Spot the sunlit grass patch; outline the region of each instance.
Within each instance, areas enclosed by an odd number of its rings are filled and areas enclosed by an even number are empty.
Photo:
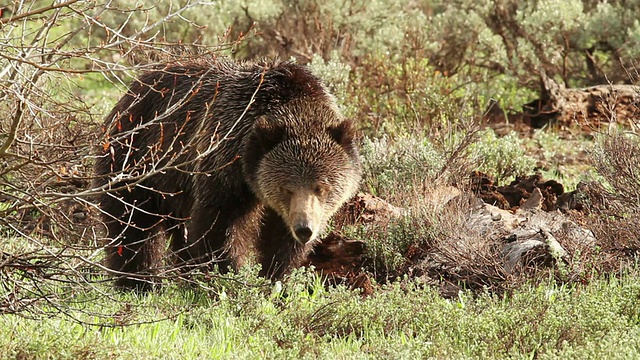
[[[67,315],[39,319],[10,315],[0,316],[0,355],[4,358],[142,358],[174,359],[197,358],[415,358],[426,357],[509,358],[532,357],[553,358],[565,356],[607,358],[612,354],[628,358],[638,354],[640,327],[640,311],[636,305],[640,292],[635,272],[619,278],[601,278],[585,286],[560,286],[550,282],[537,285],[525,285],[508,295],[498,296],[487,294],[477,296],[463,292],[456,298],[445,300],[433,289],[417,281],[404,280],[385,286],[372,296],[364,297],[343,288],[326,289],[315,274],[301,270],[293,279],[282,284],[258,289],[240,285],[225,296],[174,286],[150,295],[117,294],[109,301],[98,301],[81,309],[70,309]],[[115,321],[109,326],[88,325],[95,319],[90,313],[111,313]],[[242,275],[250,283],[254,275]],[[118,326],[116,319],[128,322]]]

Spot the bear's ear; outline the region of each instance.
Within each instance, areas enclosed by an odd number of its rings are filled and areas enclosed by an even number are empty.
[[[350,121],[345,121],[335,126],[329,127],[328,131],[330,135],[337,143],[346,148],[350,147],[352,145],[355,135],[355,130]]]
[[[284,129],[280,126],[270,123],[266,116],[262,116],[256,120],[253,126],[253,132],[259,146],[262,152],[265,153],[274,148],[277,144],[281,143],[284,137]]]

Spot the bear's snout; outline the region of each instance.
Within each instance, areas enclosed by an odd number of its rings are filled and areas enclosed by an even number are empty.
[[[296,238],[300,241],[304,243],[308,241],[311,237],[313,235],[313,231],[309,225],[309,224],[305,222],[300,222],[302,223],[298,223],[294,224],[294,233]]]
[[[291,197],[290,203],[288,223],[292,233],[297,240],[303,243],[313,240],[319,234],[324,211],[323,205],[319,198],[310,190],[305,189],[294,192]]]

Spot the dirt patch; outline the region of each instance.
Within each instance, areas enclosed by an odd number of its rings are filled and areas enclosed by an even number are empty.
[[[324,238],[320,246],[317,246],[314,253],[310,255],[307,265],[312,265],[328,279],[334,285],[342,284],[347,286],[352,289],[361,289],[364,295],[372,294],[374,290],[370,276],[362,270],[368,260],[365,255],[365,245],[364,241],[346,239],[345,237],[336,232],[332,232]]]
[[[539,190],[543,199],[541,206],[542,210],[547,211],[553,211],[558,209],[562,209],[566,210],[571,209],[582,210],[582,205],[575,200],[575,192],[565,193],[563,185],[555,180],[544,180],[540,174],[518,177],[508,185],[504,186],[496,186],[491,178],[485,174],[475,171],[472,175],[472,190],[481,199],[486,203],[502,209],[515,211],[528,199],[530,198],[535,189]]]

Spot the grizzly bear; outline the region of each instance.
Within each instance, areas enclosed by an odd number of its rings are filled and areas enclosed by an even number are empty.
[[[104,136],[95,165],[96,179],[94,185],[102,190],[97,198],[107,232],[106,265],[117,278],[116,287],[148,290],[160,273],[166,241],[170,240],[170,249],[175,268],[183,269],[218,267],[223,270],[230,266],[237,269],[256,255],[265,277],[279,278],[303,261],[325,229],[331,217],[357,190],[362,175],[352,122],[342,116],[326,86],[306,68],[295,63],[278,61],[240,62],[224,59],[210,59],[203,61],[171,64],[142,74],[105,119]]]

